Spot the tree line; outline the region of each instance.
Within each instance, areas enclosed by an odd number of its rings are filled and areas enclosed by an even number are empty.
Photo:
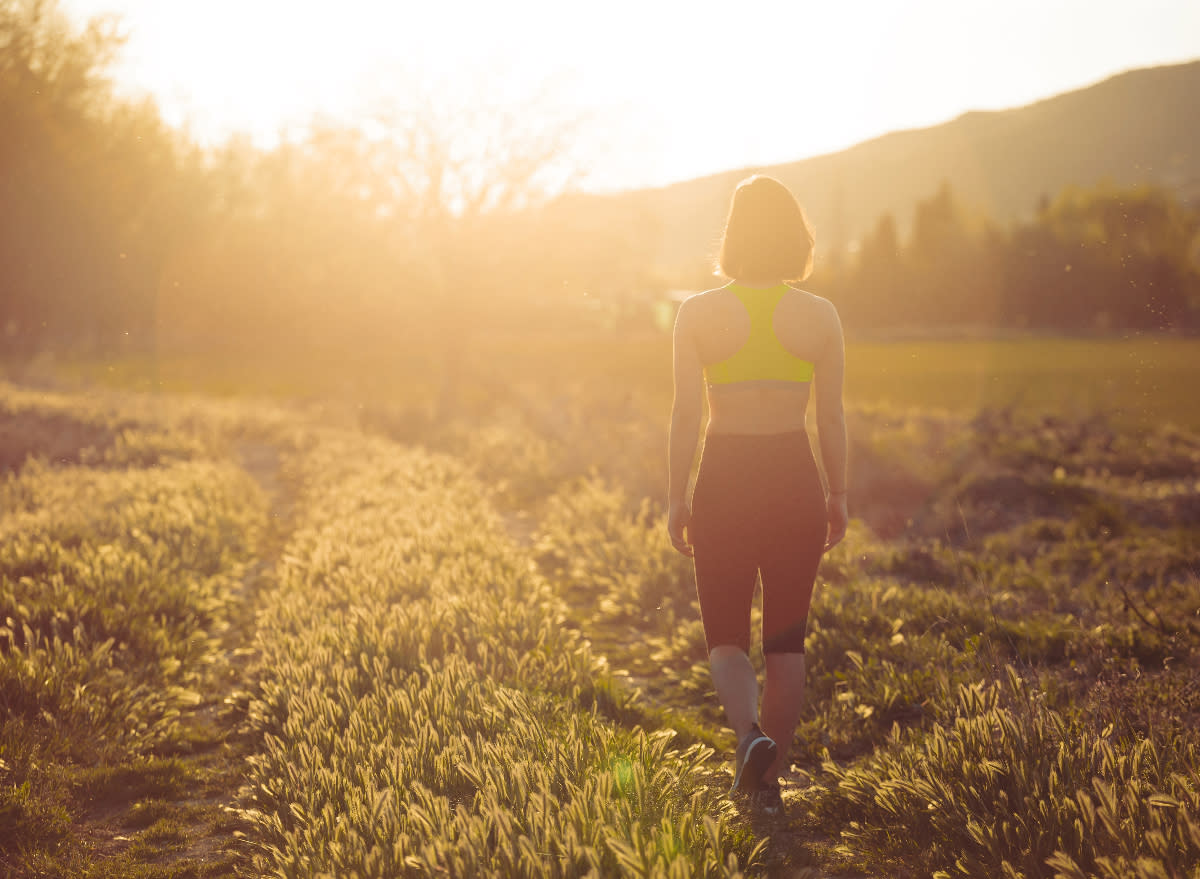
[[[154,104],[118,98],[107,72],[122,42],[114,25],[101,20],[73,29],[53,0],[0,0],[0,350],[11,361],[54,350],[84,357],[166,350],[207,354],[274,347],[309,350],[399,345],[457,349],[468,332],[552,330],[610,323],[614,309],[650,327],[651,302],[696,273],[705,255],[670,279],[654,266],[656,219],[623,214],[616,201],[570,195],[570,124],[529,124],[538,114],[433,100],[380,110],[369,127],[351,128],[314,122],[304,137],[264,151],[241,139],[206,150],[163,122]],[[848,327],[989,326],[1062,330],[1195,329],[1200,326],[1199,213],[1163,190],[1099,188],[1061,192],[1025,221],[1005,230],[965,209],[946,186],[916,207],[910,233],[902,237],[895,217],[883,216],[855,252],[819,253],[812,288],[838,301]]]
[[[265,151],[241,137],[207,150],[164,123],[154,105],[118,97],[108,71],[122,41],[114,25],[101,19],[74,29],[53,0],[0,0],[0,350],[12,361],[44,351],[67,351],[83,357],[158,350],[206,353],[269,348],[341,350],[348,345],[432,344],[476,326],[521,329],[534,319],[548,326],[574,319],[583,270],[616,277],[628,272],[620,258],[607,264],[596,257],[606,243],[604,226],[570,198],[553,198],[570,183],[569,146],[573,122],[542,111],[539,126],[527,125],[522,110],[418,94],[403,106],[378,106],[368,124],[355,129],[314,120],[303,136]]]
[[[948,183],[915,207],[909,235],[902,239],[894,215],[884,214],[854,252],[834,254],[813,282],[838,302],[849,325],[867,328],[988,328],[1069,332],[1154,331],[1193,331],[1200,328],[1200,208],[1183,203],[1171,191],[1148,185],[1121,188],[1103,183],[1090,188],[1069,187],[1052,198],[1044,197],[1030,216],[1005,228],[965,208]]]

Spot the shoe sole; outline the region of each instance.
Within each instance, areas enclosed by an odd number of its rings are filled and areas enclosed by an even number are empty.
[[[768,737],[763,735],[756,739],[748,746],[745,758],[741,766],[737,767],[731,792],[746,791],[756,789],[760,783],[763,774],[774,761],[777,753],[777,745]]]
[[[770,817],[774,817],[780,815],[783,810],[782,803],[774,802],[770,804],[763,804],[757,802],[753,804],[756,811],[761,814]]]

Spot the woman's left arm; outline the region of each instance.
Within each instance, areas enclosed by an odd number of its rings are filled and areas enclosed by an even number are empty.
[[[827,503],[829,522],[826,550],[830,549],[844,538],[848,523],[847,500],[847,439],[843,400],[844,358],[844,341],[841,323],[835,308],[831,303],[825,302],[826,338],[822,354],[817,363],[814,378],[818,435],[828,492]]]
[[[673,338],[673,360],[674,394],[670,426],[669,449],[668,531],[673,546],[680,552],[688,556],[692,555],[692,547],[684,532],[690,522],[691,512],[687,502],[687,486],[698,442],[702,410],[703,367],[696,347],[692,329],[693,309],[687,299],[680,307],[676,320]]]

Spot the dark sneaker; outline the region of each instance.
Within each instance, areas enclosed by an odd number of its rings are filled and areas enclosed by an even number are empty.
[[[777,816],[783,812],[783,804],[780,785],[766,784],[751,792],[747,795],[751,806],[758,813],[769,816]]]
[[[777,753],[776,743],[762,732],[756,723],[750,731],[739,743],[735,751],[735,773],[731,792],[752,792],[761,786],[763,774],[774,761]]]

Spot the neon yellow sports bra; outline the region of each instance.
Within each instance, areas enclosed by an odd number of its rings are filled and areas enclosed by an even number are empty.
[[[745,382],[772,382],[805,383],[813,381],[814,363],[795,356],[786,350],[775,335],[773,324],[774,313],[779,302],[791,288],[785,285],[767,289],[742,287],[733,283],[727,288],[736,295],[746,309],[750,319],[750,333],[744,345],[729,358],[706,366],[704,372],[709,385],[729,385]]]

